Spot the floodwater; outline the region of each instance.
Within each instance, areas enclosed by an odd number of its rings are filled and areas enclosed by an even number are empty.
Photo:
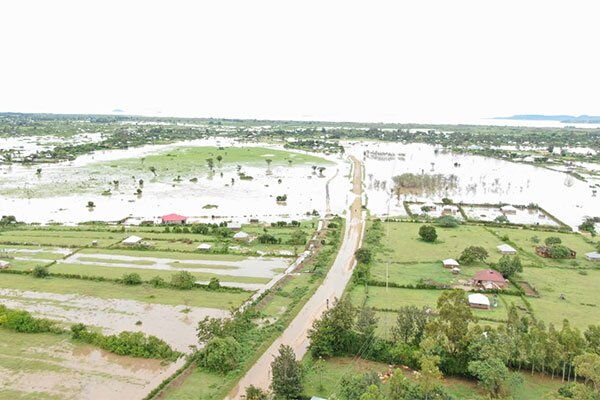
[[[405,215],[402,200],[440,202],[443,197],[448,197],[457,202],[481,204],[492,204],[505,203],[519,205],[537,204],[570,226],[575,227],[580,224],[584,216],[600,214],[600,199],[594,196],[589,183],[574,179],[563,173],[531,165],[520,164],[486,157],[451,153],[433,145],[365,142],[356,142],[352,144],[346,142],[347,151],[363,160],[365,167],[365,183],[368,208],[376,215]],[[433,193],[422,195],[401,195],[400,201],[390,193],[393,187],[392,176],[408,173],[417,173],[455,175],[457,179],[455,187],[440,187]],[[365,151],[389,152],[390,156],[385,159],[364,156]],[[384,190],[380,182],[386,182]]]
[[[342,172],[330,183],[332,189],[345,194],[331,196],[332,210],[339,212],[343,209],[348,182],[345,178],[350,165],[334,156],[322,156],[334,163],[327,166],[323,176],[313,174],[310,164],[271,167],[271,174],[267,173],[266,165],[255,164],[243,166],[243,171],[255,179],[250,181],[240,180],[235,165],[225,165],[212,176],[204,169],[204,160],[199,161],[200,172],[196,175],[198,182],[191,182],[187,176],[180,182],[174,182],[173,177],[160,175],[156,179],[149,170],[133,178],[131,173],[108,167],[102,169],[101,173],[95,170],[97,163],[128,158],[140,158],[146,155],[164,152],[177,147],[196,146],[257,146],[282,150],[282,146],[251,143],[239,143],[231,139],[208,139],[182,142],[166,145],[150,145],[124,150],[99,151],[89,155],[82,156],[71,162],[42,165],[42,173],[38,176],[35,171],[38,166],[0,165],[0,209],[3,215],[15,215],[19,221],[45,223],[53,221],[71,223],[93,220],[116,221],[131,217],[150,219],[173,212],[199,218],[230,218],[243,219],[258,218],[265,221],[273,221],[288,218],[300,219],[308,212],[316,210],[323,215],[325,211],[325,188],[327,180],[335,175],[337,168]],[[120,181],[119,188],[108,197],[101,194],[112,180]],[[288,200],[286,205],[275,204],[275,195],[287,194]],[[144,180],[143,195],[135,195],[136,183],[140,178]],[[93,201],[96,206],[92,209],[87,208],[88,201]],[[210,204],[217,204],[218,208],[202,208]],[[232,177],[236,182],[231,185]]]
[[[63,399],[127,399],[142,398],[162,381],[172,374],[183,364],[184,360],[180,359],[174,363],[164,364],[159,360],[142,359],[116,355],[87,345],[76,345],[69,341],[64,340],[53,345],[41,347],[27,347],[27,343],[23,343],[23,348],[17,357],[4,354],[0,356],[12,359],[18,358],[25,368],[6,368],[0,366],[0,387],[4,390],[15,391],[34,399],[41,393]],[[49,366],[43,370],[26,368],[29,360]]]
[[[25,310],[39,316],[69,323],[81,323],[101,327],[104,333],[111,334],[127,331],[138,331],[161,338],[177,351],[184,352],[190,352],[190,347],[198,344],[196,336],[196,329],[198,322],[207,316],[223,318],[229,316],[229,312],[221,309],[193,307],[183,305],[175,306],[137,302],[132,300],[112,299],[105,299],[75,294],[60,294],[17,290],[0,288],[0,303],[10,308]]]
[[[129,256],[113,254],[91,253],[76,253],[71,256],[63,260],[58,261],[57,263],[112,267],[131,268],[177,271],[200,272],[206,272],[232,276],[264,277],[271,278],[277,274],[276,269],[286,269],[290,260],[283,258],[273,258],[251,257],[237,261],[213,260],[208,260],[200,258],[192,260],[182,260],[158,257]],[[114,263],[116,262],[103,263],[100,261],[83,261],[87,258],[92,258],[123,261],[123,263]],[[148,261],[155,264],[150,265],[145,265],[135,264],[135,261]],[[231,269],[215,268],[211,269],[209,265],[232,267]],[[185,266],[190,264],[190,268]],[[191,267],[195,265],[199,267]]]

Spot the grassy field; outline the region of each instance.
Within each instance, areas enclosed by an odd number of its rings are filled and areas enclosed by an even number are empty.
[[[386,222],[383,227],[385,234],[382,244],[387,250],[376,258],[383,261],[389,259],[398,262],[411,262],[436,261],[448,258],[458,258],[464,248],[473,245],[483,246],[490,254],[490,262],[501,258],[495,246],[503,243],[482,226],[461,226],[454,228],[442,228],[436,227],[438,238],[435,243],[428,243],[421,240],[418,234],[418,230],[424,224],[410,223]]]
[[[545,321],[560,324],[564,318],[569,319],[572,324],[582,329],[595,322],[600,320],[600,297],[598,293],[598,285],[600,281],[600,271],[594,270],[577,271],[559,268],[531,268],[524,269],[526,270],[518,276],[533,285],[540,294],[540,298],[528,298],[536,316]],[[560,299],[560,293],[565,294],[565,300]]]
[[[155,167],[158,175],[162,172],[185,175],[199,171],[208,171],[206,159],[213,158],[215,169],[219,170],[221,166],[226,167],[234,166],[237,164],[267,167],[266,159],[272,160],[271,167],[289,165],[288,159],[292,161],[292,166],[303,164],[330,165],[329,161],[319,157],[280,150],[269,149],[261,147],[229,147],[221,149],[214,147],[206,147],[183,147],[172,149],[167,152],[147,156],[141,159],[124,159],[101,163],[91,166],[92,169],[104,168],[108,166],[123,171],[137,172],[148,171],[150,166]],[[218,155],[222,157],[221,163],[217,159]]]
[[[247,257],[239,255],[219,254],[190,253],[169,251],[147,250],[120,249],[82,249],[79,253],[92,256],[94,254],[109,254],[136,257],[143,257],[162,258],[180,260],[206,260],[239,261],[246,259]]]
[[[7,274],[0,275],[2,288],[63,294],[77,294],[108,299],[125,299],[151,303],[171,305],[182,305],[228,309],[240,305],[252,295],[248,292],[213,292],[200,289],[186,290],[178,290],[163,288],[155,288],[147,286],[128,286],[107,282],[85,281],[87,280],[51,278],[37,279],[30,276]]]
[[[453,274],[450,269],[444,268],[440,262],[402,263],[389,263],[389,265],[384,262],[378,261],[372,265],[371,273],[373,280],[382,281],[386,281],[386,273],[390,282],[403,285],[413,285],[421,282],[426,282],[450,285],[455,284],[462,280],[466,280],[471,279],[476,272],[482,267],[472,266],[461,266],[461,272],[458,274]]]
[[[119,242],[125,238],[126,234],[122,233],[95,231],[71,230],[37,229],[30,230],[26,229],[16,229],[18,230],[0,231],[0,243],[5,244],[16,244],[46,246],[79,247],[87,247],[92,246],[92,240],[98,241],[98,247],[106,247]]]
[[[529,259],[535,263],[548,266],[567,267],[581,267],[600,268],[599,263],[586,260],[585,255],[586,253],[595,251],[594,246],[586,242],[580,234],[568,233],[542,232],[522,229],[498,228],[491,228],[490,230],[495,232],[502,237],[506,235],[513,242],[517,245],[520,251],[527,254]],[[543,244],[544,240],[549,236],[558,237],[562,240],[562,244],[577,252],[576,258],[567,260],[558,260],[541,257],[534,253],[536,244],[531,238],[539,238],[539,244]]]
[[[99,276],[111,279],[119,279],[125,274],[137,273],[145,281],[149,280],[156,276],[159,276],[167,281],[178,271],[173,271],[154,269],[136,268],[114,267],[107,266],[59,263],[51,266],[49,270],[52,273],[75,274],[86,276]],[[216,278],[222,281],[249,283],[267,283],[271,278],[224,275],[215,273],[197,272],[189,272],[193,275],[200,281],[207,281],[212,278]]]
[[[339,393],[341,379],[345,376],[358,375],[373,371],[379,373],[384,373],[390,370],[389,365],[355,358],[334,358],[324,361],[320,368],[314,368],[315,364],[307,356],[303,361],[307,372],[304,381],[304,395],[308,397],[315,396],[327,398]],[[558,379],[552,380],[544,376],[522,373],[524,384],[514,389],[512,397],[516,400],[534,400],[550,398],[562,384]],[[478,387],[476,382],[464,379],[450,378],[445,378],[441,383],[448,393],[462,400],[484,400],[488,398]],[[389,385],[383,384],[383,392],[387,393]],[[412,378],[413,374],[406,370],[406,377]]]

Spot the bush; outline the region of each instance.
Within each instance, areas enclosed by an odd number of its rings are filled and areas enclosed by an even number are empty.
[[[239,355],[241,351],[241,346],[233,337],[229,336],[224,338],[219,337],[215,337],[209,340],[204,348],[200,357],[200,362],[202,366],[213,372],[226,373],[236,368],[239,362]]]
[[[515,273],[523,271],[523,267],[519,257],[517,256],[511,257],[507,255],[503,255],[497,264],[495,269],[499,272],[506,278],[512,277]]]
[[[208,286],[208,289],[212,290],[216,290],[220,288],[220,282],[218,278],[212,277],[209,282],[207,286]]]
[[[373,254],[371,250],[371,249],[363,247],[357,249],[355,253],[356,260],[360,263],[367,264],[371,263],[373,258]]]
[[[455,227],[456,227],[460,224],[459,220],[452,216],[447,215],[449,216],[443,216],[435,220],[435,223],[437,226],[450,228]]]
[[[179,271],[171,276],[171,285],[178,289],[182,289],[187,290],[192,289],[195,283],[195,278],[192,274],[187,271]]]
[[[154,336],[147,336],[140,332],[131,332],[125,331],[118,334],[106,336],[100,333],[89,331],[84,324],[76,324],[71,327],[71,335],[72,339],[81,341],[101,348],[119,355],[124,355],[137,357],[162,359],[172,361],[176,360],[181,354],[175,351],[164,341]]]
[[[552,236],[548,237],[544,240],[545,245],[550,247],[551,246],[559,244],[563,243],[562,242],[562,241],[559,237],[555,237]]]
[[[424,225],[420,227],[419,231],[419,235],[423,241],[428,242],[434,242],[437,238],[437,233],[435,227],[434,227],[430,225]]]
[[[48,269],[47,267],[38,265],[38,266],[35,267],[32,272],[32,276],[36,278],[44,278],[48,276],[49,274]]]
[[[257,241],[262,244],[277,244],[281,242],[281,240],[270,234],[265,233],[258,236]]]
[[[0,305],[0,326],[22,333],[45,333],[47,332],[60,333],[61,329],[56,326],[55,322],[47,319],[37,318],[34,317],[29,313],[25,311],[8,309],[5,305]]]
[[[130,273],[128,274],[124,274],[121,279],[122,283],[126,285],[139,285],[143,282],[139,274],[135,273]]]
[[[158,276],[155,276],[148,281],[149,284],[156,288],[163,287],[167,286],[165,281],[162,277]]]
[[[548,254],[550,258],[557,259],[561,259],[570,258],[571,256],[571,250],[565,246],[560,244],[556,244],[551,246],[548,248]]]

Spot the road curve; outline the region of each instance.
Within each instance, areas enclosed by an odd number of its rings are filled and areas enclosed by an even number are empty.
[[[352,270],[355,264],[354,253],[361,243],[364,227],[364,220],[361,197],[362,193],[362,166],[360,161],[354,157],[350,157],[353,163],[353,192],[355,196],[346,220],[346,225],[342,244],[334,262],[323,282],[283,333],[272,344],[251,368],[247,372],[227,396],[227,400],[240,399],[245,393],[245,389],[249,384],[268,390],[271,377],[270,364],[276,355],[281,344],[291,345],[298,359],[302,358],[307,352],[309,341],[307,335],[314,321],[319,318],[333,299],[341,296],[352,274]]]

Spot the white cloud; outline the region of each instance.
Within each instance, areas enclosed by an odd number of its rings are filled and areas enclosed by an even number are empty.
[[[517,113],[546,113],[599,114],[600,58],[597,51],[599,3],[592,1],[280,1],[22,1],[4,2],[1,7],[0,111],[84,112],[108,112],[117,107],[129,112],[164,115],[408,121],[453,121]]]

